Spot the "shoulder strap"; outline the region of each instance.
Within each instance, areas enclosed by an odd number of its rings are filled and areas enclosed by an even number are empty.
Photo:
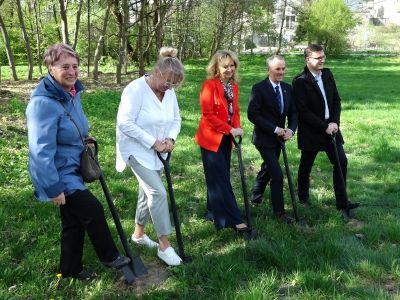
[[[65,112],[70,119],[73,123],[77,129],[78,132],[83,145],[85,145],[85,143],[83,137],[77,124],[74,120],[71,115],[67,110],[64,104],[60,101],[56,100],[57,101],[62,105],[65,111]]]

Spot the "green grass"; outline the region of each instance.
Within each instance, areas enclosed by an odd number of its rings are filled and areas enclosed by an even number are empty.
[[[284,225],[273,219],[269,201],[269,190],[265,195],[267,205],[252,209],[255,225],[261,234],[258,240],[246,242],[229,230],[215,232],[212,224],[203,220],[205,208],[205,186],[199,150],[193,139],[199,117],[198,92],[205,77],[204,70],[207,60],[192,60],[185,63],[187,74],[185,82],[178,94],[182,118],[182,129],[171,160],[172,177],[184,235],[186,252],[194,258],[193,263],[174,268],[167,268],[170,276],[164,283],[151,287],[141,297],[145,299],[392,299],[399,299],[400,279],[400,94],[397,86],[400,81],[400,57],[373,57],[348,55],[328,59],[327,65],[334,73],[342,99],[342,128],[346,142],[344,146],[349,158],[348,189],[350,200],[364,204],[356,213],[363,226],[358,227],[343,223],[335,208],[330,165],[325,155],[318,155],[312,174],[311,199],[313,207],[307,210],[299,206],[299,212],[311,228]],[[23,299],[94,299],[135,298],[134,289],[123,287],[119,281],[120,273],[104,269],[99,263],[88,240],[84,257],[85,266],[101,275],[94,282],[86,283],[57,279],[60,223],[57,208],[50,204],[39,203],[33,199],[31,185],[27,171],[27,144],[24,114],[25,104],[15,97],[8,104],[0,106],[0,288],[0,298]],[[115,172],[115,119],[121,93],[100,90],[85,94],[83,102],[92,127],[92,133],[99,141],[101,162],[124,227],[128,235],[132,232],[138,184],[128,169],[121,174]],[[245,134],[242,145],[249,192],[261,162],[258,152],[251,143],[252,126],[246,118],[246,109],[251,86],[265,77],[265,58],[260,56],[242,56],[241,60],[240,107]],[[287,56],[287,82],[303,68],[301,56]],[[232,157],[232,180],[240,207],[244,211],[236,156]],[[291,166],[296,179],[299,157],[295,140],[286,145]],[[140,253],[146,264],[157,259],[154,251],[139,248]],[[90,189],[106,204],[99,183],[89,184]],[[285,185],[285,199],[288,212],[292,213],[288,189]],[[110,213],[106,211],[113,234],[117,237]],[[149,236],[155,237],[153,227],[148,225]]]

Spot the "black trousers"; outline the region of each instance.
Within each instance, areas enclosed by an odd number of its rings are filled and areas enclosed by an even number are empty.
[[[298,174],[298,194],[300,201],[304,201],[308,200],[309,196],[310,176],[311,170],[315,159],[319,151],[307,151],[301,150],[301,157]],[[346,186],[343,186],[337,165],[333,144],[329,143],[326,148],[325,152],[333,166],[333,183],[337,209],[342,209],[347,206],[346,193]],[[341,167],[344,179],[346,184],[347,166],[347,158],[341,143],[337,143],[337,148]]]
[[[283,173],[281,167],[279,163],[279,159],[281,151],[280,147],[271,148],[263,147],[256,147],[260,153],[263,160],[260,171],[258,172],[253,188],[253,200],[261,199],[268,183],[270,182],[271,197],[271,201],[274,214],[281,214],[285,212],[284,208],[283,187]]]
[[[119,254],[118,250],[113,240],[104,215],[104,210],[101,204],[89,190],[79,190],[74,193],[66,197],[66,204],[60,206],[61,221],[62,225],[61,240],[61,253],[60,264],[61,272],[64,277],[77,274],[83,270],[82,260],[85,231],[87,232],[95,251],[102,262],[110,262],[117,258]]]
[[[214,219],[214,224],[217,229],[221,229],[227,227],[233,227],[236,225],[243,223],[242,219],[232,188],[230,180],[231,145],[231,136],[225,135],[217,152],[214,152],[201,148],[201,152],[207,188],[207,195],[208,197],[207,208],[212,211]]]

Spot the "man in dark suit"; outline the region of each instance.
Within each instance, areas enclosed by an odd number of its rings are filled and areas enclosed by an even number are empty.
[[[282,81],[285,73],[285,61],[283,57],[275,55],[267,58],[268,78],[254,85],[251,94],[247,112],[249,121],[254,124],[253,139],[253,143],[263,158],[263,162],[260,170],[257,176],[253,189],[252,204],[261,204],[266,186],[270,180],[271,197],[273,212],[276,217],[291,224],[294,220],[285,214],[283,194],[283,175],[279,160],[281,149],[279,139],[286,141],[292,138],[297,126],[297,115],[292,94],[292,89],[290,85]],[[288,127],[285,127],[286,117],[288,117]]]
[[[315,158],[319,151],[324,151],[327,155],[333,167],[333,182],[337,209],[349,214],[349,211],[359,206],[359,203],[352,203],[347,200],[345,186],[343,186],[337,165],[332,140],[332,135],[336,133],[336,144],[343,176],[346,183],[347,165],[347,158],[343,148],[344,141],[339,128],[340,124],[341,101],[334,78],[330,70],[324,67],[325,57],[323,48],[319,45],[311,44],[305,49],[304,53],[306,64],[303,72],[294,78],[292,86],[299,119],[298,136],[298,147],[301,151],[301,157],[298,174],[298,194],[300,202],[308,206],[310,206],[309,197],[310,174]]]

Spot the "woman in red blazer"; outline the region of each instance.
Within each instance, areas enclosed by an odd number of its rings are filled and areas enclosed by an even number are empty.
[[[200,94],[201,117],[195,139],[198,144],[201,148],[201,152],[207,188],[207,208],[209,211],[208,217],[213,219],[217,230],[228,227],[233,228],[240,232],[246,232],[250,230],[243,222],[232,188],[230,181],[230,165],[232,145],[232,136],[243,136],[243,131],[240,122],[238,99],[237,70],[239,66],[238,56],[231,51],[221,50],[216,52],[210,61],[207,67],[208,78],[203,84]]]

